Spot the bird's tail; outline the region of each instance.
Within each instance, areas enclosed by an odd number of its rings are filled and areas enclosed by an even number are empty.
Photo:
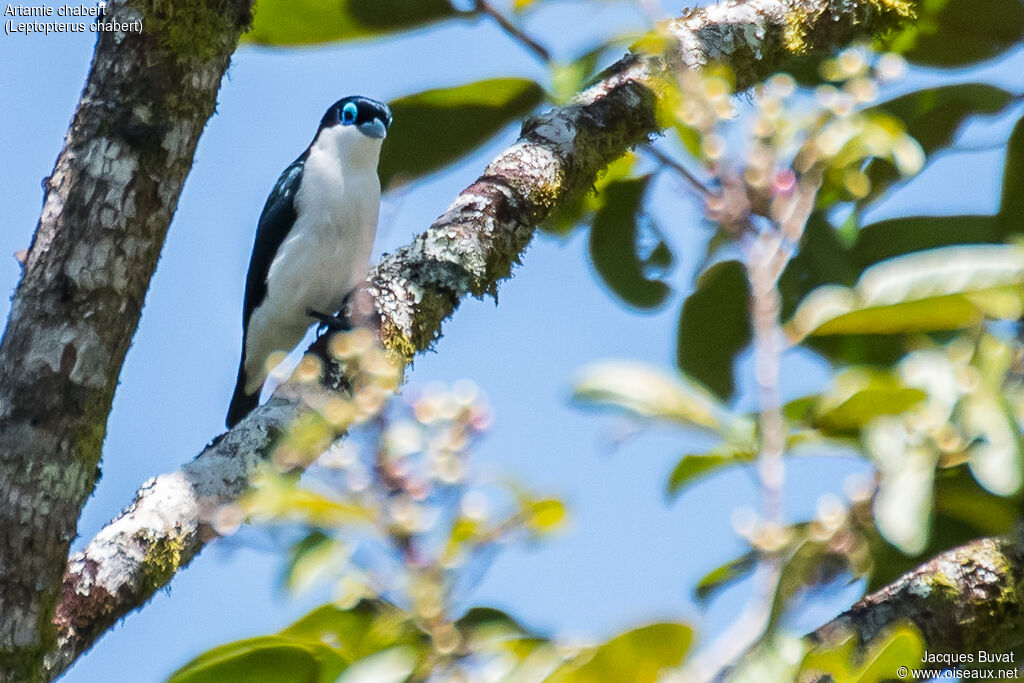
[[[262,386],[251,394],[245,392],[246,378],[243,357],[240,363],[235,388],[230,404],[226,420],[226,425],[229,429],[233,427],[258,406]]]

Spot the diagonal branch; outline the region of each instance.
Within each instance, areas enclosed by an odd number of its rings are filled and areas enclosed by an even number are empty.
[[[808,636],[810,643],[827,647],[837,645],[854,633],[862,644],[869,643],[887,627],[900,622],[910,621],[922,632],[929,651],[953,653],[1005,652],[1024,644],[1024,540],[1019,534],[1011,538],[983,538],[945,552],[856,603],[846,612]],[[920,662],[906,662],[910,668],[922,667]]]
[[[443,323],[464,297],[494,293],[500,281],[508,278],[539,224],[561,201],[589,189],[598,173],[632,146],[643,143],[659,130],[655,110],[664,75],[678,68],[698,68],[716,60],[728,61],[743,88],[770,74],[795,55],[840,46],[865,33],[882,30],[908,15],[911,2],[831,0],[795,2],[787,0],[751,0],[742,4],[727,0],[663,26],[674,47],[659,57],[629,54],[604,73],[602,79],[564,108],[554,110],[527,123],[518,142],[491,163],[477,181],[459,195],[446,213],[409,245],[384,259],[371,275],[368,291],[380,316],[382,341],[407,359],[435,343]],[[301,400],[302,388],[286,384],[262,407],[178,471],[152,479],[139,490],[133,503],[69,561],[56,621],[60,639],[49,660],[51,677],[66,668],[118,619],[144,603],[215,536],[210,525],[210,512],[241,495],[257,465],[269,455],[275,437],[294,419],[309,410]]]

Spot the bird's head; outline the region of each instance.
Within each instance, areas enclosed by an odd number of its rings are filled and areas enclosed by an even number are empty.
[[[350,96],[339,100],[328,108],[322,119],[314,142],[325,142],[326,137],[336,145],[339,155],[346,157],[354,155],[371,158],[375,164],[379,154],[380,146],[387,133],[392,121],[392,114],[387,104],[362,96]]]

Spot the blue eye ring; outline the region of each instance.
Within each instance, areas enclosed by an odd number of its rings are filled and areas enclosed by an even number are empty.
[[[356,122],[358,111],[357,105],[353,102],[348,102],[342,107],[340,118],[340,122],[344,125],[350,125]]]

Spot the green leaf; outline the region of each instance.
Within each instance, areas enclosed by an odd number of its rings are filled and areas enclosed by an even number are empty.
[[[730,399],[735,390],[733,367],[736,356],[747,346],[751,338],[748,304],[750,295],[745,270],[738,261],[726,261],[712,265],[697,279],[693,293],[683,303],[678,326],[677,341],[677,366],[687,375],[696,379],[724,399]]]
[[[285,586],[294,594],[302,594],[317,584],[336,575],[346,562],[348,555],[343,545],[335,539],[315,529],[293,546],[285,575]]]
[[[1021,286],[1024,282],[1024,249],[1008,246],[972,245],[929,250],[888,260],[866,270],[853,288],[829,286],[819,288],[806,297],[787,326],[792,338],[801,339],[811,335],[862,334],[891,334],[916,331],[933,331],[957,329],[977,324],[986,315],[999,318],[1014,318],[1021,314]]]
[[[539,499],[530,501],[524,511],[527,515],[527,525],[533,531],[539,533],[548,533],[561,526],[566,516],[565,505],[558,499]]]
[[[1004,234],[1024,232],[1024,165],[1024,117],[1016,123],[1008,142],[1002,189],[1001,204],[997,218],[1000,232]]]
[[[725,679],[730,683],[760,683],[803,680],[796,677],[805,651],[805,645],[801,639],[787,634],[782,629],[772,632],[746,653],[736,664]]]
[[[602,43],[568,63],[553,62],[551,66],[553,99],[558,103],[566,103],[583,90],[594,74],[600,57],[610,45]]]
[[[333,683],[349,662],[327,645],[280,636],[264,636],[235,642],[215,648],[204,653],[171,675],[166,683],[223,683],[227,681],[244,681],[248,683]]]
[[[755,551],[751,551],[714,569],[699,580],[695,588],[695,595],[698,601],[705,603],[716,593],[730,584],[752,573],[757,565],[758,556]]]
[[[919,90],[876,105],[872,110],[881,110],[903,121],[909,134],[916,139],[928,156],[950,144],[955,133],[966,119],[977,114],[993,114],[1001,111],[1015,99],[1011,93],[991,85],[979,83],[963,83]],[[867,172],[872,184],[872,191],[868,198],[877,197],[883,189],[898,178],[898,174],[891,164],[877,161],[870,162]]]
[[[950,144],[954,134],[968,117],[980,114],[997,114],[1016,99],[1012,94],[1000,88],[982,83],[959,83],[920,90],[880,103],[871,109],[880,109],[901,120],[906,127],[906,131],[915,138],[926,152],[930,153]]]
[[[965,523],[968,527],[960,536],[942,539],[943,547],[936,548],[936,552],[959,544],[974,537],[1003,535],[1011,532],[1019,520],[1021,502],[1019,493],[1012,497],[1002,497],[994,495],[983,489],[965,465],[941,470],[936,475],[935,488],[936,536],[943,518]]]
[[[448,0],[417,0],[413,3],[406,0],[258,0],[252,29],[243,36],[243,41],[262,45],[285,46],[310,45],[333,41],[367,38],[410,29],[457,16],[457,12]]]
[[[430,90],[397,99],[389,103],[394,119],[382,149],[379,170],[382,188],[387,189],[435,171],[463,157],[479,147],[510,123],[523,117],[537,106],[544,97],[543,88],[531,80],[519,78],[500,78],[471,83],[455,87]]]
[[[968,462],[971,472],[980,484],[994,494],[1004,496],[1013,494],[1020,490],[1022,479],[1022,459],[1021,446],[1015,421],[1009,409],[1001,399],[986,392],[980,391],[965,396],[958,405],[958,422],[965,438],[973,440],[968,449]]]
[[[980,215],[961,215],[957,216],[922,216],[898,218],[880,221],[863,227],[859,230],[856,242],[850,252],[850,258],[857,268],[864,269],[883,260],[917,251],[960,244],[1001,242],[1007,235],[998,225],[996,217]]]
[[[584,367],[575,384],[574,399],[581,402],[620,408],[646,418],[657,418],[718,432],[724,429],[729,417],[725,407],[704,389],[676,375],[642,363],[631,361],[601,361]]]
[[[364,600],[348,610],[331,605],[322,605],[280,632],[281,636],[297,640],[329,644],[340,654],[350,661],[361,659],[381,650],[398,645],[419,645],[423,643],[423,636],[412,624],[405,613],[385,603]]]
[[[571,662],[547,679],[551,683],[606,683],[610,681],[628,681],[632,683],[655,683],[663,669],[679,665],[689,648],[693,638],[693,630],[686,625],[674,623],[657,623],[635,629],[618,636],[595,649],[590,657],[581,665]]]
[[[896,377],[888,372],[859,368],[849,368],[836,375],[828,392],[821,396],[814,408],[812,423],[826,435],[840,435],[859,432],[875,417],[901,413],[927,398],[927,394],[920,389],[907,387]]]
[[[396,647],[377,653],[353,663],[341,676],[337,678],[336,683],[402,683],[408,679],[415,669],[417,662],[417,653],[411,647]]]
[[[242,507],[246,514],[260,520],[277,522],[284,521],[297,521],[313,526],[329,528],[350,524],[366,524],[372,519],[369,511],[356,504],[340,501],[299,485],[293,477],[282,476],[275,473],[265,472],[256,477],[250,490],[242,500]]]
[[[908,555],[918,555],[925,549],[928,538],[928,524],[931,514],[936,455],[926,446],[916,444],[899,417],[880,417],[865,429],[865,440],[868,451],[879,468],[881,477],[874,500],[873,511],[879,532],[892,544]]]
[[[642,177],[609,183],[604,192],[604,202],[594,217],[590,231],[589,252],[596,269],[613,293],[627,303],[640,308],[651,308],[663,303],[670,290],[666,283],[658,279],[650,279],[646,273],[647,267],[657,263],[651,263],[650,256],[639,255],[640,219],[644,198],[651,176]],[[655,247],[668,250],[662,241]]]
[[[752,462],[756,457],[754,451],[737,448],[729,444],[722,444],[704,454],[687,454],[677,464],[670,475],[667,487],[667,496],[671,499],[675,498],[687,488],[717,471],[733,465]]]
[[[925,644],[918,630],[910,623],[899,623],[887,628],[872,640],[861,654],[858,648],[858,639],[854,634],[831,646],[819,646],[806,653],[798,680],[811,679],[827,673],[836,683],[877,683],[890,680],[901,666],[915,668],[924,660]]]
[[[901,53],[910,61],[924,65],[944,67],[958,67],[994,57],[1010,48],[1024,36],[1024,5],[1018,0],[927,0],[919,4],[918,16],[888,42],[888,49]]]

